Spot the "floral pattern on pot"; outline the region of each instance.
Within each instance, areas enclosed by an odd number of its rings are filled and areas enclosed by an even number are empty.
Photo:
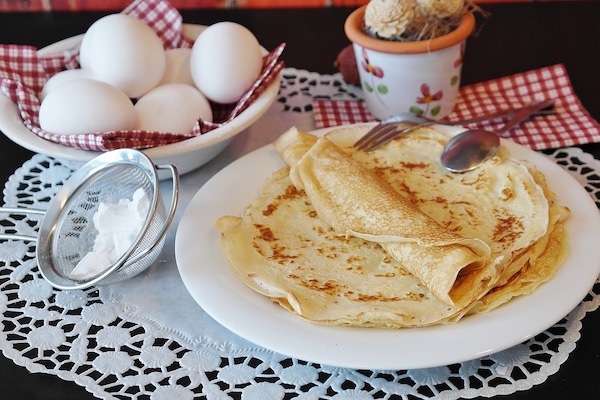
[[[415,115],[438,119],[445,117],[453,109],[457,90],[460,84],[460,75],[464,53],[464,44],[460,44],[431,53],[405,54],[383,53],[353,43],[361,84],[369,110],[377,119],[384,119],[392,115],[403,112],[409,112]]]
[[[364,89],[370,92],[375,92],[379,94],[384,95],[388,93],[388,88],[385,84],[381,83],[376,86],[374,79],[377,78],[384,78],[384,73],[382,68],[378,66],[373,65],[370,63],[368,54],[366,49],[362,48],[362,57],[361,66],[370,78],[370,82],[363,81]]]
[[[439,90],[434,93],[432,93],[429,85],[425,83],[420,86],[421,96],[416,98],[416,104],[424,104],[425,110],[418,106],[411,106],[409,111],[414,114],[418,116],[424,116],[428,114],[432,117],[435,117],[439,113],[441,109],[441,105],[432,103],[439,101],[443,98],[443,91]]]
[[[390,90],[384,82],[385,73],[382,67],[373,63],[366,48],[361,48],[360,68],[366,73],[362,77],[362,86],[365,91],[370,93],[375,96],[382,106],[388,107],[386,100],[382,97],[390,93]],[[443,108],[440,102],[444,96],[444,90],[439,90],[433,91],[430,83],[422,83],[419,87],[420,93],[415,99],[415,104],[408,106],[408,111],[418,116],[425,116],[433,118],[438,117]],[[458,85],[460,81],[459,77],[464,55],[464,42],[450,68],[455,70],[450,77],[450,86],[454,86]]]

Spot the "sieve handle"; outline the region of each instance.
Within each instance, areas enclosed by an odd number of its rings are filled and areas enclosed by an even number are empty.
[[[165,237],[174,218],[178,203],[179,195],[179,177],[177,169],[174,165],[156,165],[156,169],[161,170],[168,170],[171,172],[172,186],[171,202],[169,211],[164,222],[164,224],[154,243],[153,244],[134,256],[130,258],[124,263],[122,268],[131,265],[153,251],[156,247]]]
[[[0,207],[0,212],[4,213],[15,214],[34,214],[43,215],[47,212],[45,210],[37,209],[29,209],[16,207]],[[35,236],[15,234],[8,234],[0,233],[0,240],[10,240],[37,241],[37,237]]]

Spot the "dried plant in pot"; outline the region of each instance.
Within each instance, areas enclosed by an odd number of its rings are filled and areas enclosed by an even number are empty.
[[[344,30],[353,45],[361,83],[368,108],[375,117],[382,119],[401,112],[411,112],[418,115],[439,119],[449,114],[454,107],[459,86],[466,39],[474,31],[475,23],[471,5],[462,0],[371,0],[368,4],[359,8],[350,14],[345,23]]]

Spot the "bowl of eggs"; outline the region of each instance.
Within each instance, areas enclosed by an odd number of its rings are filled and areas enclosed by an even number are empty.
[[[280,77],[273,78],[265,89],[234,117],[200,134],[193,134],[193,130],[198,131],[198,120],[213,121],[213,105],[234,104],[252,87],[263,67],[263,58],[268,52],[260,46],[253,34],[243,26],[232,22],[222,22],[209,26],[183,24],[182,33],[194,45],[188,48],[164,49],[160,38],[144,22],[123,14],[112,14],[98,20],[83,34],[68,38],[38,50],[38,56],[47,57],[78,48],[81,68],[64,70],[50,77],[39,94],[39,124],[42,131],[66,137],[93,132],[121,131],[126,132],[153,132],[158,135],[184,135],[183,139],[141,149],[155,164],[174,164],[181,175],[193,170],[211,160],[223,150],[232,139],[264,114],[276,98],[280,85]],[[24,148],[62,160],[82,164],[99,155],[102,151],[88,150],[45,139],[27,128],[16,104],[0,93],[0,130],[10,139]],[[128,41],[123,32],[132,37]]]

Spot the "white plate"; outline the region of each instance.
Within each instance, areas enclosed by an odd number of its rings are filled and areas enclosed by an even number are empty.
[[[324,326],[308,323],[253,291],[240,281],[226,262],[214,221],[222,215],[240,215],[244,208],[256,197],[263,182],[274,171],[284,165],[277,153],[268,145],[239,159],[218,173],[197,192],[183,215],[177,231],[175,246],[177,265],[185,286],[199,305],[218,322],[236,334],[261,346],[292,357],[328,365],[361,369],[392,370],[438,366],[474,359],[512,347],[542,332],[560,320],[579,304],[592,287],[600,272],[600,213],[584,188],[567,172],[543,155],[511,142],[503,141],[515,157],[530,160],[546,175],[550,185],[557,193],[558,202],[569,207],[572,212],[566,225],[571,249],[569,258],[552,280],[540,286],[533,294],[516,299],[486,314],[470,316],[452,325],[396,330]]]
[[[142,150],[146,155],[150,157],[155,164],[174,164],[178,169],[179,173],[183,174],[199,167],[212,159],[222,151],[234,136],[253,123],[266,112],[276,98],[280,85],[280,79],[274,79],[268,88],[247,108],[230,122],[205,134],[179,142]],[[16,105],[0,92],[0,131],[17,144],[34,152],[44,154],[62,160],[84,163],[99,155],[99,152],[83,150],[63,145],[46,140],[32,133],[24,124],[21,118]],[[47,56],[78,47],[83,37],[83,33],[52,44],[38,51],[38,55]],[[183,24],[183,34],[189,38],[196,38],[205,27],[200,25]]]

